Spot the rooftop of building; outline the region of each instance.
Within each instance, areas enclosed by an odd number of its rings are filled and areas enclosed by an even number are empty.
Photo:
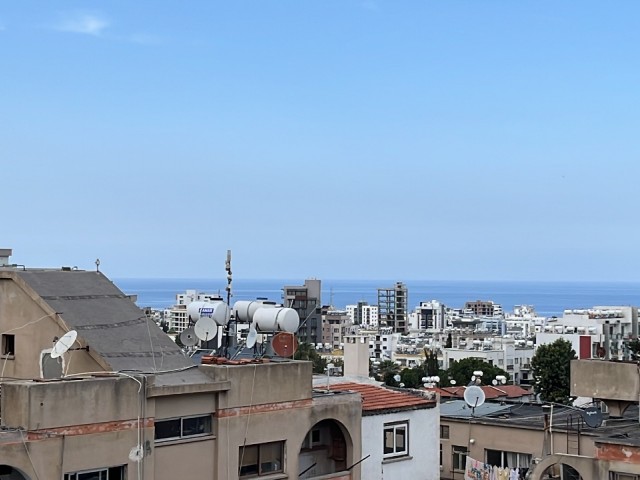
[[[0,278],[13,279],[36,301],[44,303],[43,307],[51,312],[49,316],[62,324],[64,328],[77,331],[79,345],[89,347],[90,354],[95,354],[113,371],[151,372],[177,370],[191,367],[195,364],[183,355],[181,350],[134,302],[132,298],[116,287],[114,283],[99,271],[84,271],[71,268],[57,269],[28,269],[0,268]]]
[[[362,406],[363,416],[374,415],[399,411],[414,410],[432,408],[437,405],[437,399],[428,397],[415,392],[394,390],[386,387],[369,382],[343,381],[343,382],[330,384],[327,389],[332,392],[345,391],[355,392],[360,394],[362,398]],[[316,390],[320,389],[318,385],[315,385]]]

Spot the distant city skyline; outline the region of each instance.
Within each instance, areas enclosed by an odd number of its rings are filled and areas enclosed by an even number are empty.
[[[640,238],[635,181],[639,177],[640,71],[635,47],[640,41],[638,2],[476,2],[371,1],[191,2],[184,5],[166,1],[45,3],[28,0],[0,5],[0,53],[3,57],[1,140],[2,167],[0,248],[13,248],[13,261],[33,267],[69,265],[91,270],[97,257],[109,277],[213,278],[223,274],[226,251],[232,249],[234,273],[246,278],[444,280],[639,281],[640,262],[635,239]]]

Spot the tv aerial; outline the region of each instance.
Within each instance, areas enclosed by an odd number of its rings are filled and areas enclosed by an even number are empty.
[[[61,337],[59,339],[55,339],[55,343],[50,354],[51,358],[58,358],[68,351],[81,350],[89,350],[88,346],[85,347],[71,348],[76,341],[77,337],[77,332],[74,330],[70,330]]]
[[[481,387],[477,386],[470,386],[465,389],[463,397],[467,405],[471,407],[473,411],[478,407],[484,404],[486,396],[484,392]]]

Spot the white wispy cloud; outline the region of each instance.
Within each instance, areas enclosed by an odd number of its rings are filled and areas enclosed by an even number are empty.
[[[100,14],[94,13],[73,12],[64,14],[59,22],[53,27],[58,31],[98,36],[99,36],[109,27],[110,23],[106,17]]]

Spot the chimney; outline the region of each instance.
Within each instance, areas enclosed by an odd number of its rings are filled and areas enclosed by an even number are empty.
[[[9,265],[9,258],[11,257],[12,253],[12,249],[0,248],[0,267]]]
[[[369,355],[369,336],[356,335],[352,336],[344,336],[344,376],[353,376],[367,378],[369,377],[369,364],[370,360]]]

